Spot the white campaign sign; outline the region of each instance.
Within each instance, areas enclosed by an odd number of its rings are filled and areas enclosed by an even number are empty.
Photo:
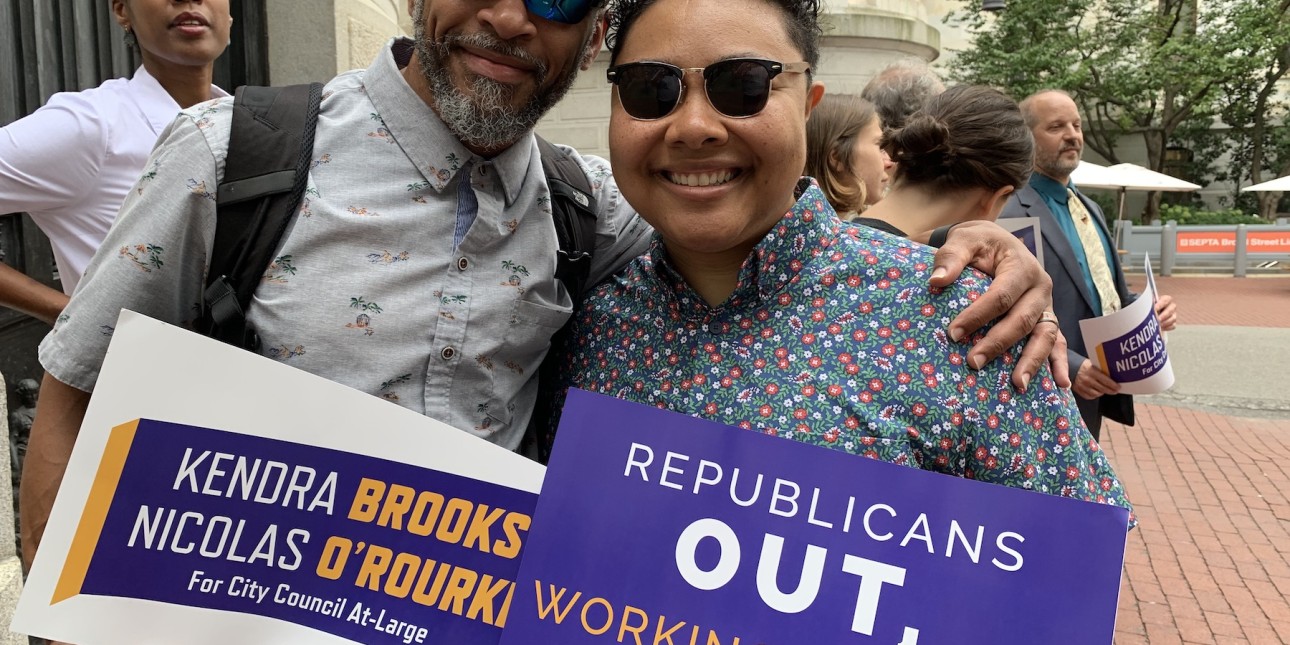
[[[1175,380],[1167,350],[1166,339],[1155,312],[1157,297],[1150,261],[1146,258],[1147,286],[1145,292],[1132,303],[1112,314],[1080,321],[1080,326],[1091,362],[1121,385],[1121,393],[1137,395],[1156,394],[1171,388]]]
[[[254,436],[391,461],[537,494],[546,470],[540,465],[469,434],[386,401],[253,354],[128,311],[122,311],[37,557],[12,626],[15,631],[86,645],[149,642],[228,643],[232,634],[241,642],[346,643],[350,640],[288,622],[258,615],[117,596],[82,594],[51,602],[92,489],[113,427],[140,418],[222,430],[237,436]]]

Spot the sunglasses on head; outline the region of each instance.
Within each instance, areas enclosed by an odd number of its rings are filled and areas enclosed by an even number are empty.
[[[590,0],[524,0],[524,4],[530,13],[541,18],[567,24],[576,24],[582,21],[590,11],[594,3]]]
[[[684,74],[691,72],[701,72],[704,80],[704,88],[708,101],[715,110],[728,117],[743,118],[754,116],[764,108],[769,98],[772,79],[782,73],[806,73],[810,67],[807,62],[785,63],[753,58],[734,58],[720,61],[703,68],[683,68],[662,62],[642,62],[622,64],[609,69],[607,75],[609,82],[617,86],[620,102],[627,115],[640,120],[651,120],[663,118],[675,110],[683,99],[685,87]]]

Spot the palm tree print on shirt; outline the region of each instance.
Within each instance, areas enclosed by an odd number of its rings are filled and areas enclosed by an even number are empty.
[[[164,250],[162,247],[150,244],[139,244],[132,246],[122,246],[118,252],[119,257],[127,258],[137,267],[146,273],[151,273],[154,269],[159,269],[163,266],[162,255]]]
[[[381,308],[377,303],[366,301],[364,297],[352,297],[350,307],[360,309],[362,313],[358,314],[354,322],[345,324],[345,327],[351,329],[358,329],[362,330],[365,336],[372,336],[375,330],[371,325],[371,314],[379,314],[383,312]]]
[[[384,249],[381,253],[368,253],[367,257],[370,263],[377,264],[386,264],[386,265],[409,261],[411,254],[407,251],[403,251],[396,254]]]
[[[401,399],[395,390],[396,386],[411,382],[412,373],[408,373],[390,379],[381,383],[378,391],[381,398],[397,403]]]
[[[284,361],[305,354],[305,349],[302,345],[298,345],[292,348],[285,344],[279,346],[270,348],[266,351],[266,356],[274,359]]]
[[[195,195],[214,201],[216,200],[216,195],[208,190],[205,181],[200,181],[196,179],[189,179],[187,182],[187,186],[191,192]]]
[[[262,278],[263,282],[271,284],[284,284],[288,283],[288,276],[292,276],[296,274],[297,270],[292,261],[293,255],[287,254],[278,257],[270,264],[266,273]]]

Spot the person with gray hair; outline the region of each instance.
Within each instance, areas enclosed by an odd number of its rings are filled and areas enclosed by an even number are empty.
[[[912,58],[905,58],[890,64],[871,79],[862,91],[861,96],[875,105],[882,121],[884,132],[900,129],[912,114],[924,107],[931,98],[945,91],[945,85],[923,60]]]

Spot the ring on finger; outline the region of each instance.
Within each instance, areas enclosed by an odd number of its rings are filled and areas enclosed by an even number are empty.
[[[1036,325],[1044,323],[1051,323],[1058,326],[1058,319],[1054,312],[1048,311],[1042,312]]]

